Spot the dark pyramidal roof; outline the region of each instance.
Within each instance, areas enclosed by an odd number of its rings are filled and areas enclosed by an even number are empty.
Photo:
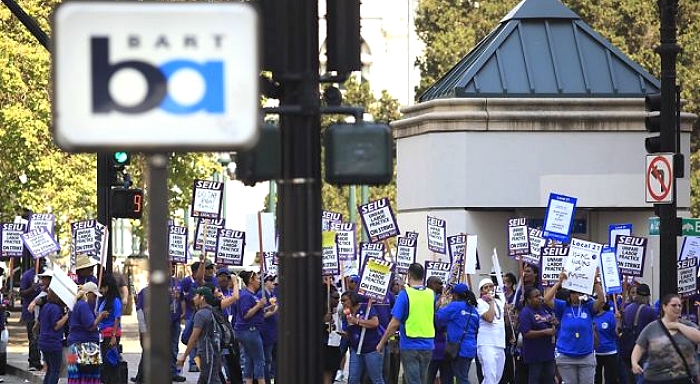
[[[641,97],[660,90],[660,82],[596,32],[576,14],[558,0],[523,0],[502,19],[500,25],[481,41],[445,75],[420,96],[420,102],[441,98],[488,97]]]

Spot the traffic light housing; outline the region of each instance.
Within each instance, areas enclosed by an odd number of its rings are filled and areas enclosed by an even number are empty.
[[[326,18],[327,38],[326,42],[327,62],[326,67],[328,71],[335,71],[342,73],[361,70],[361,60],[360,56],[361,48],[361,39],[360,30],[361,26],[360,5],[360,0],[326,0],[327,11]]]
[[[110,194],[110,213],[112,218],[119,218],[140,219],[142,215],[144,199],[142,189],[113,188]]]
[[[252,186],[259,182],[276,179],[280,178],[281,172],[281,132],[278,126],[270,124],[264,124],[261,129],[258,143],[251,149],[237,152],[235,161],[236,165],[235,175],[237,180],[241,181],[245,185]]]
[[[669,151],[669,149],[662,148],[661,129],[661,117],[660,113],[661,105],[661,93],[655,93],[645,96],[645,108],[647,112],[647,116],[645,118],[645,126],[647,131],[651,133],[657,133],[659,134],[645,138],[645,149],[650,154]]]
[[[359,124],[334,124],[327,129],[324,136],[325,160],[325,180],[329,183],[339,185],[385,185],[392,181],[393,174],[393,142],[390,128],[385,124],[373,124],[361,123]]]

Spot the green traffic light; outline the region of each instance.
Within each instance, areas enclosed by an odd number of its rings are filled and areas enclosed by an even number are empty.
[[[128,162],[129,158],[129,154],[126,152],[121,151],[119,152],[115,152],[113,156],[114,159],[117,164],[125,164]]]

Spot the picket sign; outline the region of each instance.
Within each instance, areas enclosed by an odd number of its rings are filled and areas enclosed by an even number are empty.
[[[362,326],[358,347],[356,354],[360,356],[361,352],[366,332],[366,328]],[[371,298],[368,301],[367,307],[363,320],[367,320],[368,319],[371,307],[374,300],[375,299]]]

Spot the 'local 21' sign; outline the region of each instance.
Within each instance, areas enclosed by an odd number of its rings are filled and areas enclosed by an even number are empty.
[[[86,151],[117,147],[123,150],[222,150],[251,145],[257,137],[259,100],[258,83],[258,15],[248,3],[64,2],[58,6],[53,16],[54,45],[52,65],[54,92],[53,114],[55,140],[61,148],[72,151]]]

